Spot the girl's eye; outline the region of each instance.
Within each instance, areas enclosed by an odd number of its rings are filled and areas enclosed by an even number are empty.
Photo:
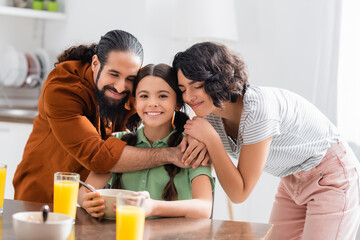
[[[165,95],[161,95],[158,97],[163,98],[167,98],[169,96]]]
[[[134,78],[127,78],[126,80],[130,81],[131,82],[132,82],[136,79]]]
[[[114,77],[118,77],[120,75],[112,73],[110,75]]]
[[[140,95],[139,98],[147,98],[147,95]]]
[[[202,85],[197,86],[193,87],[196,89],[200,89],[204,87],[203,83]]]

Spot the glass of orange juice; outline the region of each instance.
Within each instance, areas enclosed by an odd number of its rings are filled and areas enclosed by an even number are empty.
[[[145,211],[144,207],[145,197],[141,195],[134,195],[131,193],[126,193],[122,192],[117,195],[116,218],[116,239],[118,240],[122,239],[133,240],[142,240],[143,238],[144,227],[145,219]]]
[[[3,212],[4,197],[5,189],[6,175],[7,169],[7,165],[2,163],[0,163],[0,214],[4,213]]]
[[[68,236],[67,240],[75,240],[75,226],[73,226],[72,230],[69,237]]]
[[[54,175],[54,213],[61,213],[66,214],[73,217],[75,223],[76,212],[76,208],[78,195],[79,183],[80,175],[76,173],[64,172],[56,172]]]

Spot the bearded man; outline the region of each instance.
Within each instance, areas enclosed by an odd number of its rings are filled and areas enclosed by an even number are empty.
[[[84,181],[91,170],[100,173],[115,172],[127,172],[145,169],[171,163],[182,167],[186,167],[180,160],[183,156],[183,151],[189,142],[183,141],[183,147],[144,149],[128,146],[122,141],[111,136],[113,132],[125,130],[126,119],[134,113],[132,94],[132,82],[135,78],[143,62],[143,49],[140,43],[134,36],[127,32],[119,30],[113,30],[102,36],[98,44],[74,46],[68,49],[58,56],[58,61],[46,80],[43,86],[38,105],[38,114],[34,120],[33,129],[24,150],[23,158],[16,170],[13,180],[15,191],[14,199],[47,203],[53,203],[53,181],[55,172],[75,172],[80,174],[80,179]],[[203,147],[197,143],[197,147],[187,147],[192,154],[184,154],[193,159],[203,159],[208,157]]]

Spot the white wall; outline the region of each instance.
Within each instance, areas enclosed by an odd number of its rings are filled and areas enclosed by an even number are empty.
[[[360,109],[360,97],[359,93],[360,89],[360,74],[359,70],[360,60],[360,17],[359,13],[360,9],[360,2],[356,0],[350,0],[348,1],[343,1],[342,9],[341,28],[341,35],[339,57],[339,66],[338,77],[339,81],[338,88],[339,101],[338,102],[339,110],[338,127],[342,132],[344,137],[355,144],[356,143],[359,154],[360,154],[360,111],[354,109]],[[350,107],[340,107],[342,106],[352,106]]]
[[[5,189],[5,193],[4,197],[7,199],[13,199],[14,195],[14,189],[12,183],[12,179],[16,169],[22,158],[22,153],[28,138],[32,130],[32,124],[18,123],[12,123],[0,121],[0,151],[2,154],[0,162],[7,164],[7,169]]]
[[[40,45],[40,37],[36,34],[38,30],[37,26],[38,26],[39,22],[37,20],[19,17],[0,15],[0,44],[7,44],[12,43],[18,50],[25,51],[30,51],[36,48]]]
[[[315,99],[319,97],[315,93],[319,87],[315,83],[322,78],[332,78],[327,75],[329,65],[326,60],[331,58],[323,47],[324,40],[333,38],[332,25],[337,13],[335,8],[337,0],[275,0],[271,1],[261,0],[237,0],[236,5],[239,39],[236,43],[224,43],[244,57],[249,67],[251,84],[281,87],[286,88],[298,93],[319,106],[331,119],[335,121],[336,108],[328,109]],[[63,50],[72,45],[97,42],[100,36],[113,29],[123,29],[132,33],[142,42],[145,52],[145,64],[162,62],[171,64],[174,54],[190,46],[192,42],[170,39],[172,16],[175,10],[174,0],[135,0],[129,1],[109,0],[105,1],[95,0],[64,0],[59,2],[67,13],[67,21],[45,21],[44,47],[52,54],[53,58]],[[267,222],[278,180],[268,174],[264,174],[249,200],[242,204],[234,206],[234,215],[236,220],[262,222]],[[36,25],[36,21],[0,16],[0,42],[14,42],[20,48],[36,47],[39,43],[38,39],[31,34]],[[215,208],[214,217],[220,219],[229,219],[224,194],[218,183],[216,191]],[[331,99],[327,101],[336,101],[336,91]],[[20,26],[21,32],[12,30]],[[2,35],[5,30],[6,36]]]

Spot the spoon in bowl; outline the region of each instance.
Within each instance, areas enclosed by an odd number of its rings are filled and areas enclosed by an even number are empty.
[[[45,206],[42,206],[41,210],[44,224],[47,220],[49,211],[50,211],[50,209],[48,205],[43,205]]]
[[[95,188],[88,184],[80,180],[79,181],[81,185],[82,185],[89,190],[93,192],[97,192],[95,189]]]

